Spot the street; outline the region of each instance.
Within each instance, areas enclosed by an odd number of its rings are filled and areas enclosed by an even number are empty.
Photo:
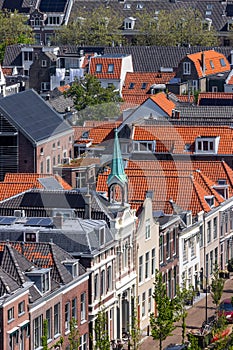
[[[189,308],[188,313],[186,320],[187,328],[186,333],[190,329],[200,328],[206,316],[206,297],[203,292],[199,297],[195,299],[193,306]],[[163,343],[163,348],[172,343],[182,343],[182,330],[180,324],[178,324],[176,329],[173,331],[173,335],[168,337]],[[140,346],[140,350],[150,350],[154,349],[155,350],[159,349],[159,342],[154,340],[150,336],[144,338]],[[224,291],[222,297],[224,299],[233,296],[233,275],[231,278],[226,280],[224,287]],[[212,316],[215,311],[215,307],[213,303],[212,304],[212,299],[210,294],[208,294],[207,305],[207,313],[208,317]]]

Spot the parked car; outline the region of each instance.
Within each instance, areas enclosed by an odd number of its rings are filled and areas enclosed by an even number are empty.
[[[233,323],[233,308],[232,299],[230,298],[226,299],[225,299],[220,303],[218,312],[219,316],[224,315],[229,323]]]

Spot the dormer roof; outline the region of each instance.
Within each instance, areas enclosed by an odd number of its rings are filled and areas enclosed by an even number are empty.
[[[110,56],[110,55],[106,57],[104,56],[94,56],[90,58],[89,71],[90,74],[95,76],[99,79],[115,79],[119,80],[121,77],[122,66],[122,62],[125,56],[119,55],[114,55]]]

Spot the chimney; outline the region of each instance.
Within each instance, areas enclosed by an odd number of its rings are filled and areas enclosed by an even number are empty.
[[[87,192],[84,196],[85,204],[85,213],[84,218],[87,219],[91,219],[91,204],[92,200],[91,199],[91,195],[89,189],[89,184],[87,184]]]
[[[205,75],[206,68],[205,61],[205,54],[203,51],[201,54],[201,66],[204,77]]]
[[[61,229],[63,226],[63,217],[62,215],[58,213],[59,214],[55,214],[57,215],[53,217],[53,222],[54,226],[58,229]]]

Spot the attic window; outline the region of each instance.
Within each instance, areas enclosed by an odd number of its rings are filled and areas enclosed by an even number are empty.
[[[215,153],[215,155],[218,151],[218,149],[220,138],[219,136],[213,137],[202,137],[200,136],[196,138],[195,143],[195,152],[198,153]]]
[[[212,10],[213,9],[213,5],[211,4],[207,4],[207,10]]]
[[[102,71],[102,64],[96,64],[96,73],[101,73]]]
[[[143,9],[143,4],[142,3],[138,3],[136,7],[136,9],[140,9],[139,10]]]
[[[108,73],[113,73],[114,71],[114,64],[109,64],[108,67]]]
[[[104,245],[105,243],[105,228],[104,226],[100,228],[99,231],[99,238],[100,246]]]
[[[208,205],[212,208],[214,205],[214,196],[205,196],[205,199]]]
[[[220,58],[220,63],[222,67],[225,67],[226,66],[226,62],[225,62],[224,58]]]
[[[208,16],[206,17],[211,16],[212,12],[210,11],[206,11],[206,16]]]
[[[127,3],[125,4],[124,5],[124,9],[130,9],[131,8],[131,4]]]
[[[141,89],[146,89],[147,83],[143,82],[141,86]]]
[[[218,181],[218,185],[222,185],[220,186],[225,185],[228,183],[226,183],[226,179],[219,179]]]
[[[134,89],[135,85],[135,83],[131,82],[129,85],[129,89]]]
[[[210,60],[210,65],[213,70],[214,68],[214,64],[212,60]]]
[[[185,143],[184,151],[188,152],[191,151],[191,145],[192,144],[188,143],[186,145]]]

